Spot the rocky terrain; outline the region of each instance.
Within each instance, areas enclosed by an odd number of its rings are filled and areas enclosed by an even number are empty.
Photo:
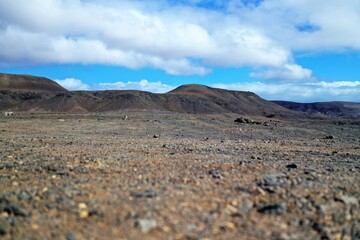
[[[131,113],[81,114],[17,113],[10,117],[0,116],[0,239],[9,239],[213,239],[336,239],[341,240],[360,239],[360,122],[355,120],[280,120],[275,117],[248,117],[236,114],[183,114]]]

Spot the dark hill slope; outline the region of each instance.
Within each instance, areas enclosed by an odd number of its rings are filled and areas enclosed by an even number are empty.
[[[353,118],[360,117],[360,103],[346,102],[327,102],[305,103],[301,103],[286,101],[273,101],[273,102],[282,106],[290,110],[301,112],[312,113],[321,113],[329,116],[338,117],[349,117]]]
[[[234,91],[208,87],[203,85],[198,85],[193,84],[189,85],[183,85],[169,92],[167,95],[174,95],[180,97],[181,108],[177,110],[182,113],[182,111],[196,113],[206,113],[209,111],[238,113],[252,115],[267,115],[275,113],[285,115],[291,113],[284,108],[276,104],[267,101],[261,98],[252,92]]]
[[[299,115],[295,112],[291,111],[276,104],[265,100],[250,92],[230,91],[222,89],[212,88],[201,85],[187,85],[181,86],[168,93],[162,94],[157,94],[141,91],[133,91],[129,90],[123,91],[82,91],[70,92],[64,89],[54,82],[48,79],[24,75],[11,75],[1,74],[0,105],[0,110],[25,111],[66,112],[100,112],[123,111],[137,111],[170,112],[200,114],[229,113],[237,113],[241,114],[265,116],[270,115],[290,116]]]
[[[0,91],[6,91],[33,92],[57,92],[55,91],[63,92],[68,91],[55,82],[51,80],[46,78],[33,76],[29,75],[24,75],[6,74],[0,73]]]

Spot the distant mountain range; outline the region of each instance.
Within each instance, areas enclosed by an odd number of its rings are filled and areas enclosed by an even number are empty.
[[[351,117],[355,118],[360,117],[360,103],[346,102],[341,102],[337,101],[333,102],[325,102],[305,103],[301,103],[286,101],[271,101],[293,111],[303,112],[307,113],[312,114],[320,113],[328,116],[337,117]]]
[[[290,117],[300,117],[305,114],[298,112],[315,113],[320,113],[331,116],[354,117],[360,116],[360,103],[322,103],[306,104],[278,101],[272,102],[264,100],[252,92],[234,91],[207,87],[207,86],[194,84],[181,86],[165,94],[157,94],[148,92],[131,90],[93,91],[68,91],[50,79],[28,75],[22,75],[0,74],[0,111],[4,111],[8,110],[15,111],[42,112],[70,112],[74,113],[89,112],[137,111],[148,112],[168,112],[198,114],[234,113],[246,115],[266,116],[271,117],[275,116]]]

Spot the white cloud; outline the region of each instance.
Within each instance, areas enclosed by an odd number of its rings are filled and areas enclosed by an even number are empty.
[[[93,91],[94,90],[135,90],[148,91],[154,93],[165,93],[175,88],[171,86],[160,82],[150,82],[144,79],[138,82],[124,82],[106,83],[102,83],[92,86]]]
[[[240,67],[247,66],[256,68],[269,69],[264,72],[254,72],[253,76],[273,79],[281,77],[295,80],[309,78],[311,70],[303,68],[295,63],[292,56],[294,51],[334,51],[350,49],[360,50],[360,0],[291,0],[262,1],[222,0],[185,0],[178,2],[163,0],[156,1],[126,0],[121,1],[75,0],[32,0],[1,0],[0,5],[0,65],[25,65],[61,63],[102,64],[122,66],[134,69],[149,67],[160,69],[174,75],[205,75],[211,72],[211,67]],[[213,5],[211,9],[200,7],[205,5]]]
[[[70,91],[85,90],[93,91],[100,90],[135,90],[146,91],[154,93],[164,93],[169,91],[175,88],[175,87],[162,83],[159,81],[155,82],[151,82],[145,79],[138,81],[134,81],[122,82],[120,81],[112,83],[106,83],[106,82],[95,84],[89,85],[78,79],[72,78],[68,78],[61,80],[54,80],[63,87]]]
[[[241,22],[237,16],[214,11],[186,6],[177,6],[173,7],[160,2],[136,1],[107,2],[93,1],[67,0],[50,0],[45,2],[38,0],[31,1],[21,0],[2,0],[0,4],[0,49],[5,50],[0,53],[0,65],[20,64],[76,63],[85,64],[103,64],[123,66],[130,68],[154,67],[175,75],[204,75],[210,73],[213,66],[229,66],[233,67],[252,66],[266,66],[279,67],[287,63],[291,58],[291,52],[261,32],[263,31]]]
[[[236,14],[245,22],[259,28],[274,40],[281,42],[283,46],[292,50],[311,51],[322,51],[324,50],[331,51],[343,49],[360,49],[360,29],[358,25],[360,21],[360,1],[356,0],[349,0],[345,1],[339,0],[291,0],[263,1],[256,7],[243,5],[241,0],[231,0],[228,6],[228,10]]]
[[[318,87],[329,88],[340,88],[345,87],[345,88],[349,87],[353,88],[360,87],[360,81],[347,81],[329,82],[322,81],[318,82],[312,83],[307,83],[307,85],[320,86]]]
[[[89,85],[86,84],[81,81],[81,80],[73,78],[65,78],[67,79],[59,80],[55,80],[55,82],[56,82],[60,85],[68,90],[72,91],[81,90],[88,90],[90,89]]]
[[[302,67],[302,66],[295,64],[285,64],[283,67],[279,68],[271,68],[258,72],[254,72],[250,73],[250,76],[254,78],[258,78],[268,80],[279,80],[283,81],[294,80],[309,80],[313,78],[311,70]]]
[[[351,82],[347,81],[337,81],[335,82],[318,82],[314,83],[310,82],[304,83],[299,82],[275,83],[268,83],[258,82],[244,83],[224,84],[220,83],[210,85],[213,87],[242,91],[251,91],[268,100],[284,100],[300,102],[330,101],[345,101],[360,102],[360,81]]]

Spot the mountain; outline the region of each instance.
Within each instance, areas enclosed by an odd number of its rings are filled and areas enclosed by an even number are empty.
[[[202,85],[191,84],[189,85],[183,85],[167,93],[168,96],[180,98],[173,102],[177,103],[180,102],[180,106],[176,109],[180,112],[201,113],[211,113],[215,112],[224,113],[236,113],[252,115],[260,115],[264,116],[274,114],[290,114],[290,112],[276,104],[267,101],[261,98],[252,92],[236,91],[214,88]]]
[[[67,90],[55,82],[49,79],[42,77],[38,77],[29,75],[25,75],[7,74],[0,73],[0,91],[7,91],[30,92],[67,92]]]
[[[225,90],[196,84],[183,85],[165,94],[156,94],[148,92],[131,90],[111,91],[78,91],[70,92],[55,82],[46,78],[27,75],[0,74],[0,110],[43,112],[107,112],[124,111],[171,112],[196,114],[235,113],[245,115],[295,117],[300,117],[307,113],[313,116],[322,116],[347,117],[349,118],[360,117],[360,103],[338,102],[302,103],[283,101],[275,101],[271,102],[263,99],[251,92]]]
[[[273,101],[273,102],[282,106],[290,110],[308,113],[313,114],[320,113],[328,116],[339,117],[355,118],[360,117],[360,103],[348,102],[327,102],[305,103],[301,103],[286,101]]]
[[[272,115],[287,116],[295,113],[274,103],[266,101],[255,94],[250,92],[230,91],[222,89],[212,88],[202,85],[184,85],[164,94],[156,94],[148,92],[131,90],[113,91],[78,91],[72,92],[68,91],[49,79],[26,75],[16,75],[0,74],[0,110],[23,111],[48,112],[100,112],[123,111],[138,111],[169,112],[199,114],[232,113],[263,116]]]

